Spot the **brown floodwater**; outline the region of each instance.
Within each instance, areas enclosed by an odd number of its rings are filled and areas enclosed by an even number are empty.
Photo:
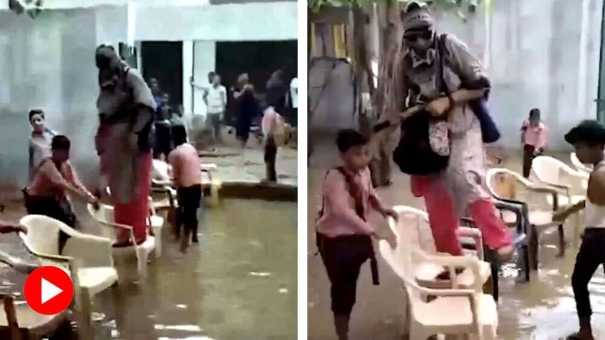
[[[517,269],[515,264],[504,265],[499,279],[500,287],[498,340],[559,340],[577,330],[577,320],[570,280],[577,250],[572,241],[573,219],[566,226],[566,238],[569,244],[564,258],[556,258],[556,234],[541,238],[540,259],[540,268],[538,272],[533,272],[529,283],[515,283]],[[406,298],[401,282],[380,258],[381,286],[373,286],[368,265],[363,267],[357,293],[357,303],[352,314],[351,338],[381,340],[404,339],[407,333],[405,308]],[[309,174],[308,251],[308,339],[327,340],[335,339],[330,309],[329,283],[320,259],[315,254],[314,222],[317,211],[319,186],[325,172],[336,156],[333,150],[322,145],[322,149],[318,149],[311,162]],[[590,283],[591,301],[594,314],[592,323],[596,334],[596,339],[605,339],[605,268],[600,267]],[[409,177],[394,170],[394,185],[389,188],[378,190],[381,197],[388,205],[408,205],[423,209],[423,201],[410,195]],[[503,166],[516,171],[521,171],[519,157],[511,156]],[[536,199],[529,201],[531,205],[548,204]],[[564,161],[568,161],[568,155],[558,155]],[[582,190],[576,187],[575,191],[579,194]]]
[[[119,285],[119,300],[114,302],[111,292],[101,293],[94,301],[94,326],[97,340],[121,339],[126,340],[171,340],[182,339],[213,340],[257,339],[284,340],[297,339],[297,270],[297,212],[295,203],[252,200],[227,199],[220,208],[205,209],[202,214],[199,233],[200,243],[191,247],[184,257],[178,250],[178,244],[165,229],[163,235],[163,255],[149,266],[148,278],[140,284]],[[0,269],[0,292],[12,292],[21,300],[24,276],[3,265]],[[16,235],[0,236],[0,251],[31,259],[22,247]],[[83,210],[78,208],[84,230],[95,233],[94,226]],[[24,213],[20,210],[8,207],[2,219],[16,220]]]

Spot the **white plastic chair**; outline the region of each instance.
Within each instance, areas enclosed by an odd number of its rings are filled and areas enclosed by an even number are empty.
[[[539,156],[534,159],[532,165],[532,169],[534,173],[539,181],[560,191],[557,204],[554,201],[554,196],[550,195],[547,198],[548,202],[557,209],[564,206],[575,204],[585,199],[585,195],[571,195],[571,186],[567,183],[563,183],[560,175],[563,173],[571,177],[580,182],[582,188],[586,190],[589,176],[586,172],[575,170],[570,167],[561,161],[555,158],[547,156]],[[581,213],[575,214],[574,229],[574,244],[578,244],[581,232],[582,224]]]
[[[392,220],[389,221],[391,228],[397,231],[396,234],[401,241],[397,243],[398,248],[403,247],[400,251],[403,252],[413,250],[424,256],[420,259],[410,258],[412,260],[420,260],[409,264],[409,268],[413,271],[413,276],[416,282],[422,286],[429,288],[446,288],[451,286],[452,282],[449,280],[438,280],[437,276],[443,272],[444,268],[441,264],[423,260],[430,256],[435,255],[455,259],[456,257],[446,254],[441,254],[436,252],[434,242],[428,221],[428,216],[426,212],[415,208],[404,206],[397,206],[393,208],[399,213],[399,218],[397,224]],[[482,261],[483,257],[482,241],[479,230],[465,227],[459,227],[459,233],[461,237],[471,237],[475,238],[475,244],[480,248],[470,254],[477,259],[480,268],[478,280],[476,280],[473,271],[466,270],[456,275],[450,275],[455,281],[457,285],[467,288],[472,287],[475,281],[479,281],[483,284],[489,279],[491,272],[490,264],[486,262]]]
[[[396,237],[396,246],[394,250],[386,240],[379,241],[379,251],[387,264],[403,282],[409,298],[410,332],[409,339],[426,339],[437,334],[460,335],[476,334],[481,339],[489,340],[496,339],[496,332],[498,324],[498,316],[495,302],[492,296],[482,292],[483,280],[479,279],[473,279],[469,286],[464,289],[462,275],[454,275],[456,268],[462,267],[470,273],[471,278],[482,278],[482,261],[476,258],[468,256],[461,256],[457,257],[440,255],[430,255],[413,245],[418,240],[412,240],[406,232],[411,228],[404,226],[409,220],[402,220],[408,215],[414,215],[422,220],[426,217],[425,213],[416,209],[398,206],[394,209],[401,215],[398,224],[391,220],[389,225]],[[440,268],[447,267],[453,280],[450,288],[431,289],[419,285],[417,275],[417,263],[429,263]],[[428,301],[428,296],[435,297]]]
[[[534,183],[515,172],[504,168],[493,168],[488,170],[486,177],[486,186],[492,196],[496,199],[507,203],[516,204],[522,207],[526,219],[529,224],[528,228],[530,261],[533,270],[537,270],[538,266],[538,259],[539,237],[543,235],[549,235],[556,231],[559,233],[559,255],[563,255],[565,250],[563,222],[553,220],[554,213],[558,208],[555,201],[560,193],[557,189],[547,185],[540,185]],[[532,194],[538,194],[547,197],[547,201],[553,202],[551,210],[546,210],[530,208],[525,202],[518,201],[513,197],[505,197],[494,187],[498,177],[503,175],[508,176],[515,180],[515,184],[520,184]],[[519,222],[515,213],[511,211],[501,211],[501,217],[504,223],[510,227],[515,226]]]
[[[592,172],[592,167],[581,163],[577,156],[575,152],[570,153],[570,158],[572,165],[574,165],[579,172],[583,172],[589,174]]]
[[[54,266],[62,269],[69,274],[74,285],[74,293],[76,304],[84,318],[82,328],[87,335],[90,329],[91,305],[91,300],[94,295],[111,287],[118,283],[118,274],[112,256],[112,243],[110,239],[99,236],[80,233],[61,222],[46,216],[38,215],[27,215],[20,220],[20,224],[26,226],[28,230],[27,234],[21,233],[19,235],[28,251],[38,258],[42,266]],[[61,254],[59,254],[59,235],[61,231],[70,236],[67,240]]]
[[[38,339],[54,333],[61,325],[65,320],[67,312],[51,315],[43,315],[34,311],[24,302],[15,302],[12,295],[0,294],[0,300],[4,313],[0,313],[0,338],[5,339],[8,334],[8,339],[15,340],[28,340],[32,338]],[[28,274],[40,267],[37,265],[29,264],[17,258],[12,257],[5,253],[0,252],[0,262],[5,263],[18,272]]]
[[[126,262],[133,254],[136,256],[138,273],[140,278],[146,277],[147,271],[147,263],[150,253],[156,248],[156,237],[148,235],[145,241],[141,245],[136,245],[135,239],[132,226],[115,223],[114,216],[114,207],[103,204],[99,204],[99,209],[95,210],[93,206],[89,204],[88,211],[95,221],[99,224],[102,234],[107,237],[115,244],[119,232],[128,232],[130,241],[133,246],[119,247],[112,247],[112,253],[114,258],[121,264]]]

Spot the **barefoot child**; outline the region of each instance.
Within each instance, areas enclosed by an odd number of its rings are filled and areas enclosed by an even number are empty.
[[[195,243],[199,242],[197,236],[198,224],[197,213],[200,206],[200,202],[202,198],[201,175],[200,163],[197,151],[191,144],[187,143],[187,136],[185,126],[175,126],[172,131],[176,148],[168,155],[168,161],[171,166],[174,180],[174,185],[177,190],[177,196],[179,208],[179,223],[184,226],[184,232],[181,237],[181,251],[186,252],[190,239]]]
[[[371,208],[386,216],[398,217],[394,211],[383,206],[372,186],[368,165],[370,161],[366,139],[356,130],[341,130],[338,134],[336,143],[342,160],[342,165],[327,172],[322,189],[322,206],[317,223],[317,244],[331,284],[331,302],[336,331],[339,340],[348,340],[350,314],[356,299],[356,286],[361,267],[366,261],[370,260],[374,284],[378,284],[378,275],[371,237],[376,235],[374,226],[366,221]]]
[[[532,162],[534,158],[542,154],[547,140],[547,134],[548,130],[546,126],[542,123],[539,109],[535,108],[530,111],[528,120],[524,121],[521,130],[522,134],[523,152],[523,177],[528,178],[530,174]]]
[[[591,318],[592,312],[589,294],[588,285],[598,267],[605,264],[605,160],[604,156],[605,142],[605,127],[596,121],[584,121],[565,135],[565,140],[573,146],[579,160],[583,163],[593,165],[593,169],[589,179],[587,191],[587,200],[576,204],[579,209],[585,204],[585,216],[586,226],[582,239],[582,243],[577,256],[571,280],[579,319],[580,331],[568,337],[568,339],[585,340],[590,340],[594,339],[591,326]]]

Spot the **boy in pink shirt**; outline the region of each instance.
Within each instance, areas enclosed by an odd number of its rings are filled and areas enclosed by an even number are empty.
[[[374,225],[368,223],[370,209],[374,209],[383,215],[397,218],[396,212],[383,206],[372,186],[368,165],[370,160],[366,139],[358,131],[347,129],[339,132],[336,142],[344,165],[328,171],[324,180],[322,190],[322,206],[317,223],[317,244],[331,284],[332,308],[337,336],[341,340],[348,339],[350,314],[356,299],[356,286],[361,267],[369,259],[374,283],[378,285],[378,271],[371,237],[375,235]]]
[[[171,166],[174,184],[177,190],[177,196],[179,207],[178,220],[179,228],[182,223],[185,232],[181,236],[181,251],[186,252],[190,238],[194,244],[198,242],[197,232],[198,226],[197,212],[200,207],[200,203],[202,198],[201,174],[200,163],[197,151],[191,144],[187,143],[187,136],[185,126],[173,126],[172,132],[175,145],[175,149],[171,151],[168,157],[168,161]]]
[[[278,144],[276,140],[276,134],[280,133],[284,133],[283,128],[285,122],[280,114],[275,110],[273,106],[269,106],[264,111],[261,123],[261,128],[263,133],[264,153],[264,161],[266,165],[266,181],[271,182],[277,182],[276,163],[276,159],[278,147]]]
[[[528,120],[524,121],[521,129],[522,135],[521,135],[523,146],[523,177],[528,178],[530,174],[533,159],[543,153],[545,145],[546,145],[548,129],[541,121],[540,113],[539,109],[535,108],[530,111]]]

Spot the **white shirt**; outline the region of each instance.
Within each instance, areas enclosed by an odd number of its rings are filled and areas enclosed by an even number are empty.
[[[206,97],[208,105],[208,113],[211,114],[224,113],[226,105],[226,99],[227,93],[225,87],[221,85],[217,86],[218,87],[210,86]]]
[[[293,78],[290,84],[290,88],[291,106],[293,108],[298,108],[298,92],[297,94],[298,86],[298,82],[296,77],[294,78]]]

